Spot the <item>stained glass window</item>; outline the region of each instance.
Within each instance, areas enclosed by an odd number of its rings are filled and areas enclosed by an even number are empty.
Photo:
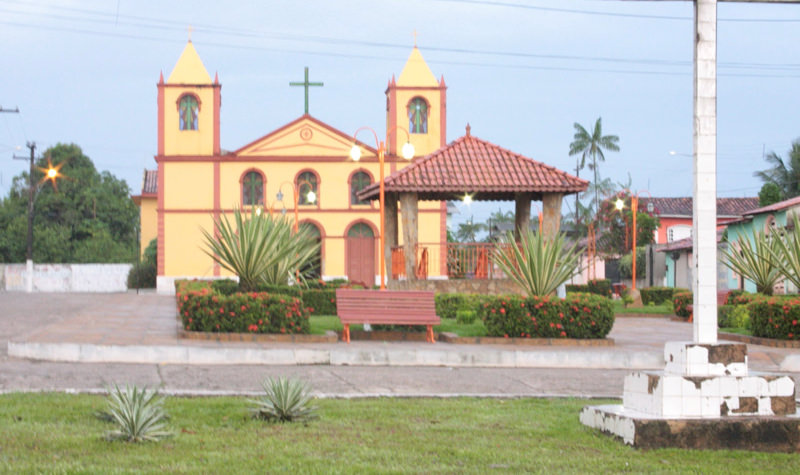
[[[258,172],[252,171],[246,174],[242,183],[242,197],[243,205],[263,205],[263,178]]]
[[[427,127],[428,109],[427,103],[422,97],[415,97],[409,104],[408,108],[409,126],[408,128],[410,133],[415,134],[423,134],[427,133]]]
[[[311,204],[317,204],[319,201],[319,194],[316,175],[313,172],[307,171],[300,174],[297,179],[298,199],[298,204],[302,205]]]
[[[362,171],[358,171],[352,175],[350,186],[350,204],[367,204],[367,201],[362,201],[357,198],[357,193],[369,185],[371,182],[370,176],[366,173]]]
[[[179,114],[180,130],[198,130],[198,101],[194,96],[186,94],[179,100]]]

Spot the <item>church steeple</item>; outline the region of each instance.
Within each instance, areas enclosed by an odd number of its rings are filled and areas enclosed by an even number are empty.
[[[211,84],[212,80],[190,39],[187,43],[172,72],[167,80],[167,84]]]
[[[170,155],[199,156],[204,155],[216,155],[220,154],[219,131],[221,98],[220,94],[221,86],[216,75],[213,81],[193,45],[189,40],[165,83],[162,72],[158,84],[158,152],[159,156]]]
[[[397,125],[409,130],[411,143],[415,146],[416,156],[426,155],[438,149],[446,144],[446,88],[443,77],[438,81],[415,44],[396,82],[392,77],[386,91],[387,99],[387,128],[389,137],[388,152],[396,155],[398,148],[398,140],[400,145],[405,142],[405,133],[397,129]]]
[[[439,83],[425,61],[418,48],[415,45],[397,81],[397,86],[420,87],[438,87]]]

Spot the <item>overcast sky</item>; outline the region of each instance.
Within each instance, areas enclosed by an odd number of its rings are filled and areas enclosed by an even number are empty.
[[[620,136],[621,152],[608,154],[599,174],[622,183],[632,178],[632,188],[658,196],[690,196],[692,191],[691,159],[692,141],[692,2],[464,0],[388,0],[152,1],[146,0],[0,1],[0,107],[19,107],[21,114],[0,114],[0,195],[6,196],[13,177],[27,168],[24,161],[11,160],[14,153],[26,155],[25,141],[35,141],[41,150],[60,142],[79,144],[98,167],[126,180],[134,193],[140,190],[143,169],[156,167],[156,83],[162,70],[167,77],[183,49],[190,24],[193,42],[212,78],[217,71],[222,84],[221,145],[231,151],[299,117],[303,112],[303,90],[287,84],[302,79],[304,65],[309,67],[311,81],[324,81],[324,87],[310,90],[310,114],[348,134],[365,124],[381,132],[385,124],[385,89],[389,78],[400,73],[418,32],[418,45],[434,74],[445,78],[448,89],[448,142],[461,136],[468,121],[474,135],[540,161],[574,173],[575,158],[567,156],[576,121],[588,128],[602,115],[604,132]],[[764,151],[785,155],[800,133],[800,5],[720,3],[718,15],[718,192],[720,196],[756,196],[761,184],[752,172],[765,168]],[[483,219],[498,203],[460,208],[455,220]]]

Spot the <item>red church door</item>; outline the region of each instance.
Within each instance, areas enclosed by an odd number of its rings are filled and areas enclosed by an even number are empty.
[[[375,285],[375,238],[372,229],[367,225],[363,223],[357,223],[351,227],[347,234],[346,243],[346,270],[348,278],[351,282],[356,282],[365,284],[369,286]]]

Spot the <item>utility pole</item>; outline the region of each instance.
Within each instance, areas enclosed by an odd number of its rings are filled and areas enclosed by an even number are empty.
[[[35,188],[33,174],[34,176],[34,167],[36,143],[31,141],[25,144],[30,150],[29,188],[28,193],[28,220],[27,239],[26,262],[26,290],[29,294],[33,289],[33,234],[34,198]],[[28,157],[22,157],[14,156],[13,159],[28,159]]]

